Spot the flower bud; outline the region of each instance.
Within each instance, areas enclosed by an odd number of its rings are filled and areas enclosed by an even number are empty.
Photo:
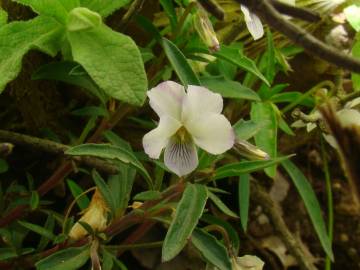
[[[91,226],[94,231],[102,231],[106,228],[107,222],[107,214],[109,210],[98,189],[97,188],[91,200],[89,207],[85,210],[83,215],[79,221],[84,222]],[[78,221],[70,231],[69,236],[71,239],[76,240],[80,239],[87,235],[88,233],[82,225]]]
[[[251,160],[266,160],[270,158],[268,154],[250,143],[244,140],[236,139],[236,141],[234,145],[234,148],[238,154],[247,158]]]
[[[201,39],[209,49],[211,51],[218,51],[220,48],[219,42],[217,38],[216,34],[205,10],[200,6],[199,7],[194,17],[194,26]]]
[[[68,20],[67,27],[69,31],[76,31],[87,30],[93,28],[94,28],[100,25],[102,21],[100,14],[99,14],[88,9],[83,7],[77,7],[70,11]]]
[[[233,270],[262,270],[264,266],[264,262],[256,256],[248,255],[244,255],[246,256],[238,257],[232,257],[231,261]]]

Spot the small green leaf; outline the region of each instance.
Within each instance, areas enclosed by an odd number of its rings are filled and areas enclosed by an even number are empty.
[[[177,206],[175,216],[171,223],[171,224],[165,238],[162,249],[162,261],[165,262],[170,260],[176,256],[183,249],[192,233],[200,218],[204,210],[208,195],[206,187],[202,185],[198,184],[187,184],[186,188],[180,201]]]
[[[50,231],[46,229],[41,226],[34,224],[23,221],[18,221],[19,224],[28,229],[38,234],[51,240],[55,239],[55,235]]]
[[[201,84],[209,89],[214,92],[217,93],[221,94],[222,97],[227,98],[243,99],[250,100],[260,101],[260,97],[253,90],[249,88],[244,86],[238,82],[228,80],[222,77],[204,77],[202,78],[201,79]]]
[[[3,173],[7,172],[9,168],[8,163],[7,164],[6,160],[0,158],[0,174]]]
[[[240,50],[237,48],[222,45],[220,51],[214,53],[213,56],[231,63],[240,68],[251,73],[260,79],[266,84],[270,86],[269,82],[268,81],[265,77],[259,70],[256,65],[254,61],[242,54]],[[209,52],[203,49],[203,53],[205,53],[209,54]]]
[[[174,70],[178,76],[183,85],[186,87],[189,85],[201,85],[199,80],[198,78],[190,66],[182,52],[179,49],[176,45],[169,40],[165,38],[162,39],[162,43],[164,50],[164,51],[172,66]]]
[[[222,227],[226,230],[232,245],[232,249],[236,252],[234,253],[237,254],[240,246],[240,241],[238,232],[233,227],[230,223],[222,219],[222,218],[207,214],[205,214],[201,217],[201,221],[202,221],[210,225],[214,224]]]
[[[54,215],[50,213],[48,216],[44,225],[44,229],[45,229],[50,232],[53,232],[55,225],[55,220]],[[46,246],[47,246],[50,241],[49,238],[42,236],[37,247],[37,250],[40,251],[44,250]],[[55,238],[53,239],[54,243],[57,237],[56,235]]]
[[[90,94],[98,98],[105,104],[108,98],[104,92],[99,88],[87,73],[78,63],[69,61],[60,61],[62,62],[57,62],[46,64],[42,66],[32,75],[32,79],[35,80],[45,79],[48,80],[56,80],[75,85],[80,87],[89,91]],[[76,69],[79,72],[72,72]]]
[[[199,229],[195,229],[192,234],[191,240],[194,245],[200,252],[206,260],[216,267],[221,270],[232,270],[230,259],[228,255],[227,251],[224,245],[213,236],[203,230]]]
[[[288,157],[279,157],[274,159],[268,160],[247,161],[243,161],[235,163],[225,165],[221,167],[217,168],[216,173],[214,177],[214,180],[216,180],[224,178],[236,176],[240,176],[241,174],[254,172],[268,167],[278,163],[286,159],[288,159]]]
[[[250,194],[250,175],[248,174],[243,174],[239,176],[238,191],[238,199],[240,215],[241,224],[244,231],[248,230],[247,229],[248,217],[249,210]]]
[[[225,214],[231,217],[238,218],[238,216],[222,202],[220,198],[213,193],[208,190],[208,195],[210,200]]]
[[[37,209],[39,205],[40,200],[39,195],[37,191],[33,191],[31,192],[30,203],[30,209],[33,210]]]
[[[0,93],[3,91],[8,82],[9,82],[16,78],[22,67],[22,59],[25,54],[32,49],[36,49],[52,56],[55,56],[60,49],[64,33],[64,27],[55,20],[46,16],[39,16],[31,20],[12,22],[1,27],[0,28],[0,78]]]
[[[113,214],[115,214],[116,210],[116,203],[112,195],[112,193],[109,187],[98,172],[94,169],[92,172],[93,179],[101,194],[103,198],[107,204]]]
[[[84,7],[77,7],[72,10],[69,14],[69,18],[67,20],[67,30],[70,32],[81,31],[90,30],[95,28],[101,25],[102,21],[101,15]]]
[[[282,165],[287,172],[291,178],[300,195],[303,200],[313,225],[318,236],[320,240],[322,246],[328,256],[333,260],[334,259],[333,250],[332,252],[331,242],[327,233],[326,227],[323,219],[320,205],[317,199],[314,191],[310,184],[302,172],[298,168],[298,167],[289,160],[285,160],[287,161],[282,161]]]
[[[275,50],[273,38],[272,34],[269,28],[268,27],[266,31],[267,41],[266,60],[266,68],[265,73],[267,80],[271,83],[272,83],[276,74],[276,65]]]
[[[94,81],[105,93],[114,98],[128,103],[133,105],[140,106],[144,103],[146,97],[147,83],[147,78],[145,72],[143,63],[139,49],[130,37],[114,31],[102,23],[101,25],[84,31],[67,32],[67,36],[71,47],[73,57],[76,62],[80,63]]]
[[[75,200],[76,197],[77,199],[77,201],[76,202],[80,209],[83,210],[87,208],[90,202],[90,201],[85,193],[81,197],[80,195],[84,192],[82,188],[72,180],[69,179],[66,181],[71,192]]]
[[[152,200],[156,200],[161,198],[161,193],[160,191],[152,190],[151,191],[147,191],[139,193],[134,196],[133,200],[143,201]]]
[[[174,32],[177,26],[177,18],[176,11],[174,7],[173,2],[172,0],[161,0],[159,1],[165,12],[170,21],[170,24],[173,32]]]
[[[136,157],[133,152],[121,147],[108,144],[84,144],[75,146],[67,150],[65,154],[69,155],[78,156],[94,156],[107,159],[116,160],[126,164],[130,164],[139,170],[139,171],[144,177],[146,179],[149,186],[152,190],[152,184],[150,176],[146,170]]]
[[[104,132],[104,137],[112,144],[119,147],[127,150],[131,152],[132,152],[132,149],[129,143],[130,142],[128,142],[112,131],[110,130],[108,130]]]
[[[256,123],[254,121],[250,120],[246,121],[242,119],[241,118],[238,122],[233,125],[233,128],[238,139],[245,140],[247,140],[251,138],[256,134],[265,126],[266,122]]]
[[[99,13],[104,18],[110,15],[115,11],[126,5],[132,1],[130,0],[80,0],[82,6],[89,8],[89,9]]]
[[[126,209],[130,198],[132,188],[136,174],[136,170],[128,165],[124,164],[120,164],[119,168],[120,174],[110,176],[108,180],[108,185],[109,187],[115,202],[115,208],[116,210],[115,217],[122,216]]]
[[[264,127],[260,131],[256,133],[255,138],[256,145],[262,150],[266,152],[272,158],[277,158],[277,116],[272,104],[267,102],[258,102],[256,103],[252,103],[251,110],[251,120],[258,124],[260,123],[264,123]],[[266,174],[270,177],[274,177],[276,172],[276,163],[270,167],[265,169]]]
[[[55,253],[39,261],[35,264],[37,270],[75,270],[81,267],[86,263],[90,256],[89,246],[84,246],[82,247],[75,247],[62,250]]]

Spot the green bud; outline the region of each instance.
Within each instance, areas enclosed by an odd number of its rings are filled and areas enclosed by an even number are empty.
[[[67,26],[68,31],[75,31],[88,30],[96,27],[100,25],[101,25],[102,21],[100,14],[99,14],[88,9],[83,7],[77,7],[70,11]]]
[[[220,48],[219,42],[216,35],[211,22],[208,17],[208,15],[205,10],[201,7],[199,6],[197,12],[194,16],[193,23],[194,21],[194,26],[201,39],[211,51],[218,51]]]

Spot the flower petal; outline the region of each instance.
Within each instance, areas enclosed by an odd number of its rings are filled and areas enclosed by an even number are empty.
[[[182,122],[184,123],[188,121],[192,121],[193,119],[198,117],[201,115],[208,113],[215,113],[220,114],[223,108],[223,100],[220,94],[214,93],[204,87],[189,85],[187,91],[187,93],[183,100],[182,113]]]
[[[223,153],[229,149],[234,145],[235,139],[235,135],[230,122],[226,119],[224,115],[212,113],[210,114],[204,115],[192,121],[185,124],[185,127],[194,139],[196,145],[203,149],[212,154],[219,154]]]
[[[180,142],[176,139],[171,139],[165,149],[164,157],[165,165],[172,171],[180,177],[189,173],[196,169],[198,162],[197,150],[193,142],[194,141],[184,142]]]
[[[246,6],[242,5],[241,6],[241,11],[243,12],[245,21],[246,24],[248,29],[254,40],[260,39],[264,34],[264,31],[263,26],[259,17],[255,14],[249,11],[249,10]]]
[[[341,124],[344,126],[348,126],[355,125],[360,126],[360,112],[354,109],[342,109],[337,112],[337,115],[339,119]]]
[[[146,134],[143,138],[143,145],[145,153],[151,158],[157,159],[160,155],[162,150],[168,143],[170,137],[181,127],[181,123],[175,119],[169,116],[164,116],[160,118],[158,127],[152,130]]]
[[[149,104],[158,115],[160,117],[166,115],[168,115],[180,121],[181,113],[181,108],[183,99],[185,95],[185,91],[183,86],[175,82],[171,81],[166,81],[161,83],[147,92],[149,99]]]

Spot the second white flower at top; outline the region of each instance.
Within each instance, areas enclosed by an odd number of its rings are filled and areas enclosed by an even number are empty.
[[[165,148],[164,157],[165,165],[172,171],[179,176],[186,175],[195,170],[198,164],[198,159],[196,145],[208,152],[212,154],[222,154],[233,146],[235,137],[231,124],[221,113],[223,108],[223,100],[221,95],[214,93],[203,87],[197,86],[189,85],[186,92],[182,85],[172,81],[166,81],[161,83],[147,92],[150,101],[150,105],[160,118],[158,127],[146,134],[143,139],[143,146],[145,151],[151,158],[158,159],[163,149]]]

